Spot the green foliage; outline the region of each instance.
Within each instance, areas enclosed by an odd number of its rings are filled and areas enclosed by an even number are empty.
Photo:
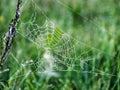
[[[23,0],[22,12],[20,22],[18,26],[17,32],[16,36],[14,40],[13,46],[6,58],[5,57],[4,67],[0,69],[0,80],[7,80],[8,83],[0,82],[0,88],[6,90],[57,90],[99,90],[97,89],[104,90],[120,90],[119,72],[120,74],[120,32],[119,27],[120,22],[119,13],[120,4],[119,0]],[[10,20],[14,17],[15,11],[16,0],[0,0],[0,37],[2,37],[3,33],[7,31],[9,26]],[[8,68],[10,68],[10,71],[2,72]],[[48,60],[54,60],[54,64],[51,62]],[[0,43],[0,48],[2,45],[2,40]],[[54,25],[50,23],[53,21]],[[48,70],[50,72],[45,72]],[[53,69],[53,72],[50,70]]]
[[[49,34],[48,34],[47,38],[47,42],[48,46],[52,47],[56,45],[59,45],[61,40],[61,38],[62,38],[64,33],[58,28],[55,28],[54,32]]]

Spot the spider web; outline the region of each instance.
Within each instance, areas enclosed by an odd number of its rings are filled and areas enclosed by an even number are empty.
[[[95,76],[96,78],[98,77],[102,77],[103,76],[107,78],[116,77],[118,77],[118,75],[115,75],[111,73],[107,70],[105,70],[107,66],[108,67],[106,63],[104,63],[102,56],[103,56],[107,53],[105,51],[95,47],[93,44],[90,45],[80,39],[73,36],[72,35],[71,33],[67,32],[64,31],[57,27],[56,23],[50,19],[42,9],[36,3],[38,2],[31,0],[33,1],[31,1],[34,8],[34,11],[27,22],[21,20],[21,23],[18,30],[17,29],[17,34],[20,38],[24,38],[24,39],[26,43],[26,47],[27,49],[27,44],[30,44],[35,49],[37,54],[35,58],[29,58],[31,60],[26,60],[24,59],[20,62],[14,54],[15,53],[10,52],[10,56],[12,56],[18,65],[18,66],[22,67],[18,70],[14,71],[13,77],[10,78],[10,81],[18,79],[19,77],[23,77],[24,78],[19,85],[20,86],[27,77],[31,74],[33,74],[33,72],[39,74],[46,74],[44,75],[59,77],[59,72],[76,72],[82,74],[84,74],[87,79],[88,75]],[[60,0],[51,0],[57,4],[62,6],[62,7],[73,9],[69,7],[66,3]],[[85,18],[83,17],[86,22],[88,21],[92,24],[94,28],[97,28],[101,30],[101,27],[95,22],[91,19]],[[37,17],[40,13],[40,16],[43,16],[44,22],[40,22],[43,24],[39,24],[36,20],[38,19]],[[25,5],[23,5],[23,17],[25,12],[24,10],[28,7],[29,3],[25,3]],[[81,18],[83,16],[81,15],[76,12]],[[84,37],[80,36],[80,38],[85,38],[85,35]],[[108,57],[114,57],[109,55],[108,55]],[[101,69],[101,64],[103,64],[103,66]],[[24,69],[24,74],[22,74],[22,73]],[[29,53],[28,52],[28,57],[29,57]],[[21,52],[20,50],[18,53]],[[25,1],[28,2],[28,1],[29,0]],[[34,52],[31,54],[32,55]],[[32,66],[32,70],[31,68]]]

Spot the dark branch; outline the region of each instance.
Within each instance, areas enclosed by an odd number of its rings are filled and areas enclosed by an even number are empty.
[[[7,39],[5,43],[5,48],[4,48],[0,57],[0,66],[2,66],[2,64],[6,55],[11,47],[13,43],[13,40],[15,36],[16,31],[16,27],[20,17],[20,12],[21,14],[20,9],[21,0],[18,0],[16,8],[16,13],[14,19],[12,19],[12,22],[7,33],[5,35],[6,39]]]

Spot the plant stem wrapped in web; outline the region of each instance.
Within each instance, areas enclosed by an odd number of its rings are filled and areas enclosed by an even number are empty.
[[[16,7],[16,13],[14,19],[12,19],[12,21],[8,31],[5,35],[5,38],[3,38],[7,40],[5,40],[6,42],[5,43],[5,47],[3,49],[0,59],[0,66],[2,66],[2,63],[5,57],[12,45],[13,41],[16,31],[16,27],[20,17],[20,12],[21,14],[20,9],[21,0],[18,0],[17,7],[16,5],[17,9]]]

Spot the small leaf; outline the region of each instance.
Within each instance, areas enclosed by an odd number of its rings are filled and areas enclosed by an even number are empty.
[[[61,40],[64,33],[58,28],[56,27],[53,33],[48,34],[47,38],[47,42],[48,46],[51,46],[49,47],[54,46],[60,43]]]

